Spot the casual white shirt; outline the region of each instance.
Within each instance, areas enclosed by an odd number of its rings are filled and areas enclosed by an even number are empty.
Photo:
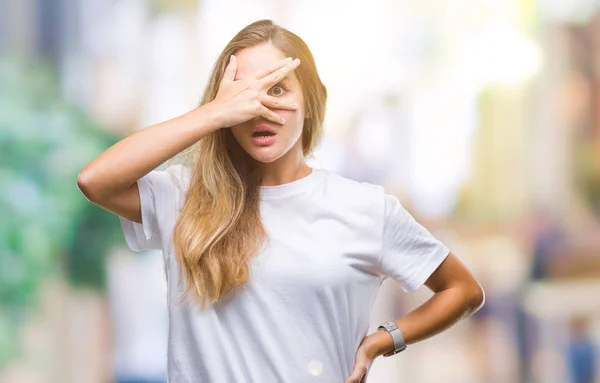
[[[251,275],[248,283],[202,312],[198,307],[175,300],[184,287],[177,286],[178,264],[173,252],[172,232],[190,181],[190,169],[181,165],[173,165],[164,170],[154,170],[138,181],[141,202],[142,224],[120,218],[127,244],[131,250],[162,249],[167,280],[169,318],[168,359],[168,378],[171,383],[222,382],[259,382],[263,383],[302,382],[343,382],[351,375],[356,349],[368,330],[371,308],[381,283],[389,277],[398,282],[405,292],[412,292],[422,285],[449,254],[449,249],[413,218],[394,195],[386,193],[382,186],[353,180],[324,169],[314,168],[308,176],[286,184],[260,187],[260,214],[269,238],[258,255],[251,259]]]

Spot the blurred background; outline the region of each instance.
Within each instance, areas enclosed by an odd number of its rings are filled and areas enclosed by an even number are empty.
[[[167,317],[162,257],[155,252],[132,253],[126,248],[117,217],[89,203],[75,185],[80,168],[124,135],[186,112],[197,106],[214,60],[230,38],[247,23],[268,17],[301,36],[310,46],[329,94],[325,140],[310,163],[361,181],[380,183],[399,197],[407,209],[469,267],[487,291],[485,308],[442,334],[414,345],[398,356],[375,360],[368,383],[398,382],[429,383],[583,383],[600,382],[600,0],[386,0],[352,1],[228,0],[3,0],[0,9],[0,383],[85,382],[165,382]],[[399,318],[432,296],[427,287],[406,295],[393,280],[382,286],[372,314],[372,333],[380,322]]]

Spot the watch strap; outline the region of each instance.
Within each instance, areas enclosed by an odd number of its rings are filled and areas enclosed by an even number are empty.
[[[392,337],[394,344],[394,350],[388,352],[382,355],[386,357],[393,355],[403,351],[407,348],[403,335],[395,323],[391,321],[387,321],[378,327],[378,331],[379,330],[383,329],[389,332]]]

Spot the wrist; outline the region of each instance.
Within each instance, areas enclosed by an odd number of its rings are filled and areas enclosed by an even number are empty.
[[[193,110],[191,113],[194,114],[196,120],[201,122],[202,129],[207,131],[205,133],[211,133],[220,129],[224,126],[223,123],[223,117],[219,107],[215,104],[213,102],[209,102]]]
[[[379,330],[369,335],[369,341],[367,345],[367,353],[374,359],[394,349],[394,344],[392,336],[386,331],[382,330]]]

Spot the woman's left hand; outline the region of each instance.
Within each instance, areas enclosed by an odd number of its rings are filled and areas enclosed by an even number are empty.
[[[372,336],[375,334],[371,334],[364,337],[359,346],[356,352],[354,365],[352,374],[346,381],[345,383],[367,383],[367,377],[372,364],[377,355],[375,353],[373,347]]]

